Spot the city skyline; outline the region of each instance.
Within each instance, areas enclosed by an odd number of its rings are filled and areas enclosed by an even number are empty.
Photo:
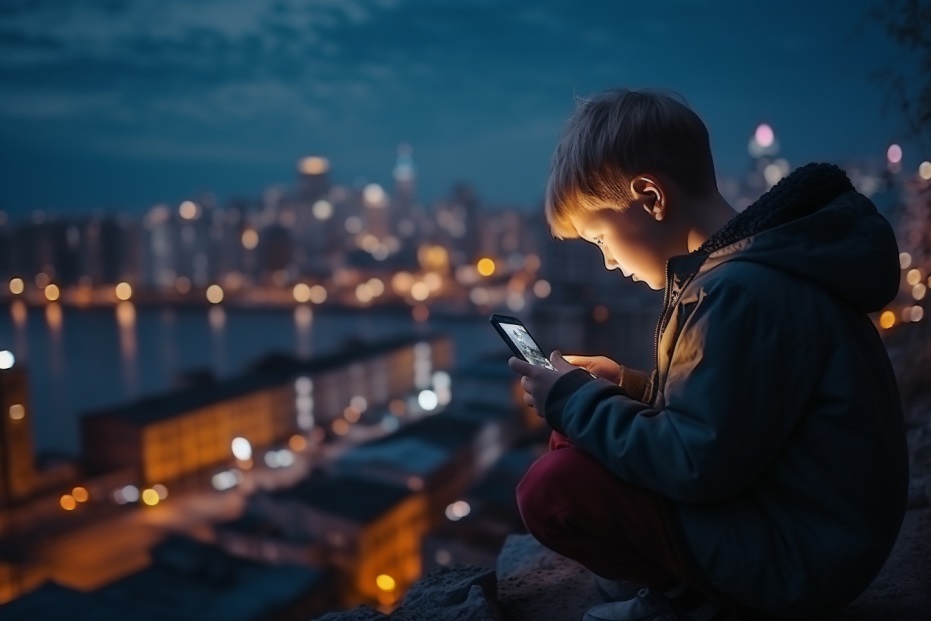
[[[307,154],[330,158],[334,182],[352,184],[362,179],[389,187],[398,144],[412,144],[421,202],[435,202],[456,182],[469,181],[487,201],[531,208],[540,202],[549,157],[565,118],[572,112],[572,97],[615,86],[660,86],[680,92],[707,122],[720,175],[735,175],[745,170],[747,141],[760,121],[772,124],[786,157],[794,163],[855,158],[882,161],[890,142],[908,138],[894,112],[881,116],[885,89],[869,79],[872,72],[890,67],[907,73],[907,59],[866,15],[874,3],[863,1],[838,9],[828,3],[729,7],[726,14],[683,0],[658,8],[595,1],[577,9],[566,2],[492,4],[374,0],[367,2],[231,2],[220,12],[215,5],[98,2],[69,6],[22,3],[5,8],[0,74],[8,90],[0,106],[1,164],[8,175],[2,209],[15,218],[37,208],[65,214],[101,209],[139,214],[157,203],[177,204],[209,190],[223,199],[255,196],[268,186],[294,181],[294,163]],[[910,169],[927,157],[904,140],[904,166]]]

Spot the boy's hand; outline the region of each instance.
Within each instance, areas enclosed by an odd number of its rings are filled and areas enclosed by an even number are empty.
[[[571,364],[585,369],[597,377],[608,380],[616,384],[620,384],[622,376],[621,366],[616,362],[604,356],[593,356],[567,355],[562,358]]]
[[[508,365],[514,371],[522,375],[521,385],[525,392],[523,400],[526,404],[539,410],[545,405],[547,396],[555,383],[564,375],[578,368],[566,361],[558,351],[553,351],[550,357],[550,361],[556,370],[552,370],[536,365],[531,364],[516,357],[509,358]]]

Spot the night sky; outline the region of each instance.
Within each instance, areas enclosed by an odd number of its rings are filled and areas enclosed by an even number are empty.
[[[373,181],[389,185],[397,144],[412,144],[421,199],[441,198],[454,181],[469,180],[489,202],[533,206],[541,199],[549,158],[563,122],[573,109],[573,97],[615,86],[662,87],[680,92],[708,123],[719,171],[732,174],[746,167],[746,144],[760,121],[772,123],[785,155],[794,166],[813,160],[882,159],[889,142],[905,136],[904,124],[891,112],[882,116],[884,89],[869,76],[885,66],[909,72],[908,57],[865,17],[873,2],[809,0],[747,2],[586,0],[132,0],[1,0],[0,15],[0,208],[16,216],[38,208],[64,213],[113,208],[138,213],[157,202],[173,203],[210,189],[222,199],[236,195],[258,196],[269,184],[293,182],[296,158],[314,153],[330,157],[336,182]],[[910,167],[925,159],[905,142],[905,166]]]

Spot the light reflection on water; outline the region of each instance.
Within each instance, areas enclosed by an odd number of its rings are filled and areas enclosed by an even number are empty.
[[[18,299],[0,314],[0,349],[11,349],[19,362],[28,365],[33,431],[38,450],[79,451],[79,414],[169,390],[182,372],[203,368],[222,378],[239,372],[259,358],[274,351],[304,357],[335,350],[349,338],[378,339],[394,335],[433,330],[448,331],[455,339],[457,365],[483,351],[501,351],[501,344],[485,319],[414,322],[407,314],[374,312],[344,316],[303,306],[284,310],[260,309],[138,307],[127,301],[113,308],[89,309],[64,308],[57,304],[29,309]]]

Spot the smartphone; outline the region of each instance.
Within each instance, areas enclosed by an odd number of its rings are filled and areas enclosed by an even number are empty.
[[[496,314],[492,314],[489,320],[515,355],[520,358],[532,364],[555,370],[542,349],[529,333],[527,329],[520,320],[514,317]]]

